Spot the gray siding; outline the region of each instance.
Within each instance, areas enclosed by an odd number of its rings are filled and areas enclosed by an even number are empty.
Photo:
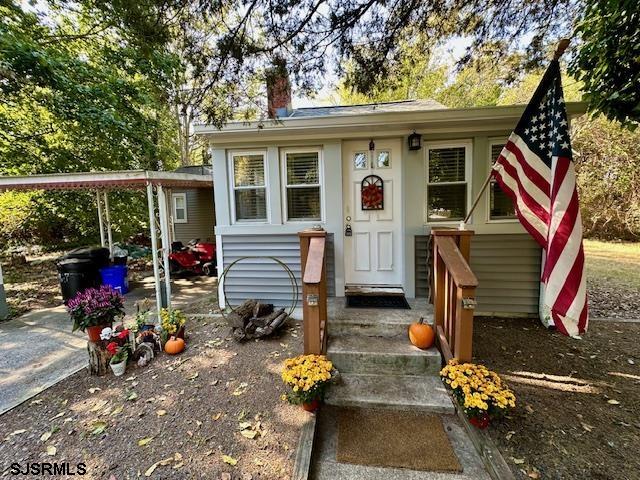
[[[281,266],[272,260],[264,258],[253,258],[243,260],[235,264],[225,277],[225,288],[227,299],[232,305],[236,306],[249,298],[268,302],[278,306],[286,307],[290,306],[293,292],[289,276]],[[275,257],[283,262],[291,269],[297,280],[300,291],[301,287],[301,273],[299,240],[297,235],[222,235],[222,242],[224,269],[240,257]],[[333,243],[333,235],[329,233],[327,245],[327,267],[328,295],[335,296],[335,259]]]
[[[171,193],[186,193],[187,205],[187,223],[174,223],[175,240],[186,243],[193,239],[198,238],[203,241],[214,241],[215,237],[214,234],[215,218],[213,194],[213,189],[196,189],[180,190],[176,189]]]
[[[539,284],[541,263],[541,249],[528,234],[484,234],[473,236],[471,244],[471,267],[478,278],[479,284],[477,291],[477,314],[523,314],[538,315]],[[426,265],[426,257],[428,236],[416,236],[416,296],[427,296],[427,269],[418,268],[419,263]]]

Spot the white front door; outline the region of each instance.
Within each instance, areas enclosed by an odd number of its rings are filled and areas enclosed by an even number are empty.
[[[396,139],[386,140],[375,140],[375,150],[369,151],[369,141],[343,142],[343,180],[344,216],[343,220],[345,233],[344,244],[345,278],[346,285],[402,285],[402,233],[401,210],[401,139]],[[376,184],[377,176],[382,186],[382,209],[365,209],[374,206],[380,207],[374,186],[366,189],[364,202],[362,196],[362,182],[366,179],[366,184]],[[350,236],[347,232],[348,226],[352,227]]]

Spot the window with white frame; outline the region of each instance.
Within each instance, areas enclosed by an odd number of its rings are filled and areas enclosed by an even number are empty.
[[[283,183],[286,221],[318,221],[322,220],[321,163],[319,151],[285,151],[283,157]]]
[[[454,145],[452,146],[435,146],[427,148],[427,222],[455,221],[464,219],[467,211],[468,180],[467,175],[467,153],[468,145]]]
[[[498,183],[492,178],[490,186],[489,204],[489,220],[512,220],[517,218],[514,205],[510,197],[503,191]],[[504,147],[504,143],[499,143],[491,142],[491,160],[493,166]]]
[[[235,216],[235,220],[239,222],[263,222],[267,221],[267,198],[265,170],[265,157],[264,153],[234,153],[231,160],[232,188]]]
[[[187,210],[187,202],[186,193],[172,193],[173,217],[173,223],[188,223]]]

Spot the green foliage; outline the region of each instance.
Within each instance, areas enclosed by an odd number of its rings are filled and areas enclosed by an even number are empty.
[[[3,2],[0,6],[0,165],[0,175],[25,175],[62,172],[142,169],[171,169],[177,164],[176,120],[167,103],[167,92],[171,85],[170,79],[179,66],[175,57],[161,48],[151,51],[128,41],[127,34],[106,21],[96,9],[81,4],[71,8],[63,2],[48,3],[47,19],[12,2]],[[95,241],[97,236],[95,198],[90,192],[41,192],[0,196],[0,211],[5,212],[9,221],[0,226],[0,239],[12,243],[32,242],[42,244],[67,242]],[[116,236],[135,233],[146,227],[146,206],[140,194],[112,195],[113,219]]]
[[[636,0],[586,0],[586,5],[576,30],[582,43],[574,60],[571,65],[571,73],[584,83],[585,94],[584,98],[592,112],[601,112],[610,119],[619,121],[624,126],[635,129],[640,121],[640,3]]]
[[[592,119],[583,117],[575,121],[572,126],[572,147],[574,147],[579,191],[585,236],[608,240],[617,239],[638,241],[640,237],[640,162],[640,131],[631,131],[620,126],[620,124],[600,116]]]

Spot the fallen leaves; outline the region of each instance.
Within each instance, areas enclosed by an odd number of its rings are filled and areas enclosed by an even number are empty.
[[[40,438],[40,441],[45,442],[52,436],[52,432],[50,431],[46,431],[48,432],[43,433]]]
[[[222,412],[218,412],[217,414],[213,415],[212,414],[212,419],[215,421],[219,420],[221,418],[222,414]]]
[[[247,391],[248,385],[246,382],[243,382],[239,384],[239,385],[232,393],[232,395],[237,396],[241,395]]]
[[[91,434],[94,435],[98,435],[103,434],[107,427],[107,423],[103,421],[94,421],[91,425]]]
[[[147,437],[139,440],[138,441],[138,446],[143,447],[149,444],[153,439],[153,437]]]
[[[51,445],[48,445],[46,451],[47,455],[51,456],[55,456],[57,452],[57,448],[55,446]]]
[[[163,416],[167,414],[167,411],[162,409],[156,411],[157,416]]]
[[[234,458],[228,455],[222,455],[222,458],[223,462],[233,466],[237,465],[238,461]]]
[[[526,463],[524,458],[516,458],[512,457],[513,463],[518,465]]]
[[[20,429],[12,432],[9,436],[12,436],[19,435],[26,432],[26,429]]]
[[[93,394],[97,392],[97,391],[101,391],[101,388],[97,387],[93,387],[88,389],[89,393]]]
[[[158,466],[165,466],[169,465],[174,462],[176,462],[173,467],[175,469],[181,468],[183,465],[182,461],[183,457],[181,454],[176,452],[173,457],[169,457],[159,461],[150,466],[145,472],[144,475],[149,478],[154,472]]]
[[[138,396],[138,394],[134,391],[133,391],[127,396],[127,400],[129,401],[133,401],[137,400]]]
[[[254,439],[258,436],[263,436],[264,434],[263,430],[261,430],[261,422],[257,421],[253,423],[245,421],[246,422],[240,422],[239,425],[240,434],[244,437],[248,439]]]
[[[107,400],[102,400],[98,402],[90,409],[90,412],[96,412],[106,406],[108,402]]]
[[[613,405],[618,405],[621,403],[617,400],[613,399],[609,399],[607,402],[608,404]]]

